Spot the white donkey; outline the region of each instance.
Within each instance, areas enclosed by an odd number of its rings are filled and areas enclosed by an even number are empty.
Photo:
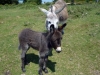
[[[58,24],[62,23],[60,24],[63,24],[61,25],[66,24],[66,21],[68,17],[67,7],[66,6],[66,2],[63,0],[57,0],[59,1],[55,2],[55,4],[50,7],[49,10],[47,10],[43,8],[41,8],[39,7],[40,10],[46,14],[46,28],[49,32],[50,28],[51,27],[49,26],[54,25],[55,28],[58,28]]]

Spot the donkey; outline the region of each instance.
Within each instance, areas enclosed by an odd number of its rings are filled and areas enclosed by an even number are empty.
[[[46,18],[45,25],[46,23],[46,28],[49,32],[50,29],[50,26],[53,25],[54,25],[55,28],[58,28],[58,24],[63,24],[61,25],[66,24],[66,21],[68,17],[68,14],[66,5],[67,5],[65,1],[63,0],[57,0],[57,2],[55,2],[55,4],[50,7],[49,10],[47,10],[43,8],[41,8],[39,7],[40,10],[46,14]]]
[[[63,25],[58,27],[58,29],[55,29],[53,25],[50,26],[50,31],[48,31],[45,33],[37,32],[30,29],[26,29],[22,30],[22,31],[19,35],[19,50],[22,49],[21,58],[22,65],[21,68],[23,72],[27,71],[25,69],[26,55],[26,53],[29,49],[31,47],[39,51],[39,69],[38,71],[39,75],[43,75],[42,71],[45,71],[43,72],[48,73],[48,70],[46,68],[46,64],[48,60],[48,56],[51,49],[53,48],[57,51],[56,52],[60,53],[61,51],[61,43],[62,35],[61,30],[67,25],[65,24]]]

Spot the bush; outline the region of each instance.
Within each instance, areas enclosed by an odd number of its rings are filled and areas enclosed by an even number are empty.
[[[38,5],[42,3],[42,0],[26,0],[27,3],[31,3],[36,5],[37,3]]]
[[[50,4],[51,6],[51,2],[46,2],[45,5],[49,6]]]
[[[7,4],[14,4],[12,3],[18,4],[18,0],[0,0],[0,4],[4,4],[2,5]],[[42,3],[42,0],[24,0],[24,2],[35,4],[35,5],[38,4],[38,5]]]
[[[0,0],[0,4],[4,5],[5,4],[14,4],[12,3],[18,4],[18,0]]]

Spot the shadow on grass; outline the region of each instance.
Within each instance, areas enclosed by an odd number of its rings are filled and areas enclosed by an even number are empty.
[[[26,54],[26,58],[27,62],[26,61],[27,65],[26,63],[27,66],[30,62],[37,64],[39,64],[39,56],[34,54],[35,53],[29,53],[31,54]],[[48,59],[47,66],[52,72],[55,72],[55,66],[56,62],[51,62],[53,61],[49,60]]]

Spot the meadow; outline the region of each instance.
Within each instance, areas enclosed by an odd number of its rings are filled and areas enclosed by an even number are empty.
[[[63,35],[62,44],[62,52],[58,54],[55,50],[52,51],[52,55],[50,57],[49,55],[49,60],[47,66],[48,72],[49,70],[48,74],[43,73],[45,74],[43,75],[100,75],[100,4],[94,3],[90,4],[74,5],[68,5],[68,11],[69,17],[67,21],[67,26],[64,30],[65,34]],[[26,4],[22,5],[6,5],[4,6],[0,5],[0,75],[6,75],[7,72],[8,74],[9,75],[38,75],[38,59],[39,61],[38,55],[38,51],[34,50],[31,48],[27,53],[27,59],[29,62],[28,66],[27,64],[26,67],[26,71],[24,74],[21,70],[20,65],[21,67],[21,62],[20,58],[21,50],[18,50],[18,46],[19,44],[18,40],[18,36],[22,29],[29,28],[30,28],[33,30],[40,32],[45,32],[45,17],[44,13],[39,10],[38,7],[42,7],[48,9],[49,6],[45,5],[40,5],[36,6],[31,4]]]

